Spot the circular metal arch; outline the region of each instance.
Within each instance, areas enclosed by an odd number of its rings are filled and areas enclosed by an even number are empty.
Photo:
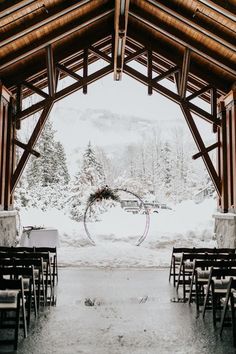
[[[138,246],[140,246],[147,236],[150,224],[150,217],[149,212],[143,201],[137,194],[130,191],[126,189],[118,188],[114,189],[113,188],[114,193],[121,192],[125,192],[133,196],[139,200],[140,204],[140,211],[143,207],[144,211],[144,213],[146,217],[145,227],[143,233],[140,235],[136,244]],[[84,227],[85,231],[88,238],[91,243],[91,244],[96,245],[88,229],[87,224],[87,214],[90,208],[97,200],[95,197],[93,200],[88,203],[84,213],[84,219],[83,217]]]

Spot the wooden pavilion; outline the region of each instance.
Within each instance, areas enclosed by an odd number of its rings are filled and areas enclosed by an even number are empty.
[[[34,147],[55,102],[80,89],[87,94],[89,84],[109,74],[114,73],[114,80],[121,80],[123,73],[147,86],[147,94],[151,95],[155,91],[170,99],[179,105],[195,141],[197,149],[194,159],[202,158],[218,195],[219,214],[216,218],[216,227],[221,244],[236,242],[236,39],[236,0],[221,1],[217,0],[43,0],[0,0],[0,9],[0,169],[0,243],[3,232],[10,239],[14,222],[13,193],[23,171],[31,154],[39,156]],[[31,118],[36,112],[40,113],[29,141],[25,144],[18,139],[17,132],[21,127],[22,120]],[[212,133],[215,141],[211,146],[206,145],[195,123],[199,119],[203,119],[212,125]],[[102,69],[90,71],[90,65],[99,60],[105,61]],[[75,81],[62,88],[57,84],[66,77],[71,77]],[[16,163],[15,153],[16,145],[24,152]],[[217,165],[213,162],[209,153],[216,149]],[[37,94],[37,103],[29,103],[28,96]],[[140,65],[135,65],[134,61],[142,65],[143,70],[139,70]],[[201,99],[204,105],[199,105],[197,98]],[[165,85],[166,79],[174,85]],[[224,239],[220,237],[224,229]],[[226,235],[229,228],[231,235]]]

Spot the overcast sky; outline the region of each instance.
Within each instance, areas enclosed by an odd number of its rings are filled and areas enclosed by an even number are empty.
[[[106,109],[116,113],[128,115],[133,115],[149,119],[174,119],[182,117],[179,107],[176,104],[162,96],[154,92],[152,96],[148,96],[147,91],[147,87],[139,83],[126,75],[123,76],[121,81],[113,81],[113,73],[95,82],[88,87],[88,94],[84,95],[81,90],[67,97],[58,103],[58,106],[67,107],[75,107],[82,110],[89,108],[98,109]]]

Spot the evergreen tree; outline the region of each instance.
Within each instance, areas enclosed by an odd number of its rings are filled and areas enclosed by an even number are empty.
[[[70,199],[71,211],[72,218],[78,221],[82,220],[83,216],[86,206],[89,195],[106,184],[104,171],[102,165],[98,160],[92,147],[90,141],[83,155],[82,167],[75,177],[73,185],[71,189],[71,195]]]
[[[34,207],[38,207],[44,210],[50,207],[54,207],[61,210],[64,207],[68,189],[69,175],[67,167],[66,157],[63,145],[55,140],[55,131],[53,128],[51,121],[48,121],[40,138],[37,145],[37,149],[40,151],[41,157],[39,158],[32,157],[27,170],[27,181],[29,188],[30,204]]]

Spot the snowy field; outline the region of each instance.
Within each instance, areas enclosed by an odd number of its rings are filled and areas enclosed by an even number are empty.
[[[208,199],[198,205],[191,201],[186,201],[176,206],[171,210],[162,210],[157,214],[150,214],[150,227],[145,241],[139,246],[136,245],[138,240],[144,231],[146,223],[146,215],[142,215],[129,213],[120,208],[112,208],[106,213],[101,215],[98,222],[87,223],[88,230],[96,246],[91,244],[86,234],[83,223],[73,221],[69,217],[54,209],[46,212],[43,212],[36,209],[22,210],[20,214],[22,226],[52,227],[59,229],[60,245],[58,251],[59,265],[64,266],[95,267],[100,268],[127,268],[125,267],[140,268],[165,267],[169,265],[172,247],[185,246],[185,247],[198,246],[216,246],[216,242],[214,239],[214,221],[212,215],[215,213],[216,203],[214,199]]]

